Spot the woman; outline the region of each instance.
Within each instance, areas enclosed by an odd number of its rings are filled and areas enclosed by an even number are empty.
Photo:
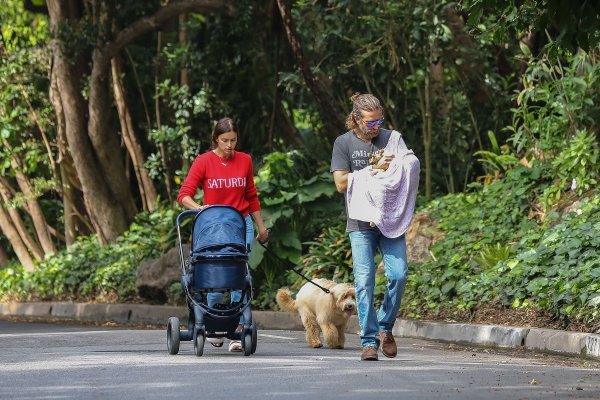
[[[246,241],[249,248],[252,244],[254,234],[253,219],[258,229],[257,241],[265,242],[268,238],[268,233],[263,220],[256,187],[253,179],[254,175],[251,157],[245,153],[235,151],[239,131],[235,122],[230,118],[223,118],[217,122],[212,135],[212,150],[196,157],[179,191],[178,202],[188,209],[202,209],[211,205],[229,205],[238,210],[244,217],[246,221]],[[208,303],[210,307],[223,302],[224,297],[223,293],[208,293]],[[196,203],[194,197],[199,186],[203,189],[204,195],[203,205]],[[242,351],[240,341],[231,341],[229,351]],[[223,337],[208,340],[214,347],[221,347],[223,343]],[[232,291],[231,296],[231,302],[239,301],[241,297],[241,291]]]

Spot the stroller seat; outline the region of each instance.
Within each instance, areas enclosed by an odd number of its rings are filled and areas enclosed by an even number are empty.
[[[192,246],[190,252],[190,269],[193,276],[192,285],[192,291],[196,292],[241,290],[246,288],[248,249],[246,245],[246,228],[245,221],[239,212],[231,207],[223,206],[214,206],[204,209],[195,219],[192,234]]]

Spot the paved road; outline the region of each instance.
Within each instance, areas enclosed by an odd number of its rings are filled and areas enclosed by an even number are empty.
[[[148,330],[93,326],[0,321],[0,399],[9,399],[234,399],[379,399],[600,399],[600,364],[596,362],[511,351],[495,351],[478,348],[467,348],[424,341],[402,339],[398,358],[367,363],[359,361],[359,343],[357,335],[349,335],[346,350],[308,349],[303,338],[303,331],[260,331],[257,353],[249,357],[206,346],[204,357],[195,357],[191,342],[182,342],[180,354],[173,356],[167,355],[165,330]]]

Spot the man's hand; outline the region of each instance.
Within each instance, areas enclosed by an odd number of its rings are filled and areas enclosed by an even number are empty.
[[[388,169],[392,161],[394,160],[395,156],[394,154],[384,154],[382,158],[379,160],[377,164],[372,167],[375,169],[377,169],[385,171]]]

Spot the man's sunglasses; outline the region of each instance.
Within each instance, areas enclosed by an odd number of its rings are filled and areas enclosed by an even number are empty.
[[[363,121],[367,127],[368,128],[373,128],[376,126],[380,126],[383,124],[384,120],[383,116],[382,118],[378,119],[379,120],[369,121],[363,120]]]

